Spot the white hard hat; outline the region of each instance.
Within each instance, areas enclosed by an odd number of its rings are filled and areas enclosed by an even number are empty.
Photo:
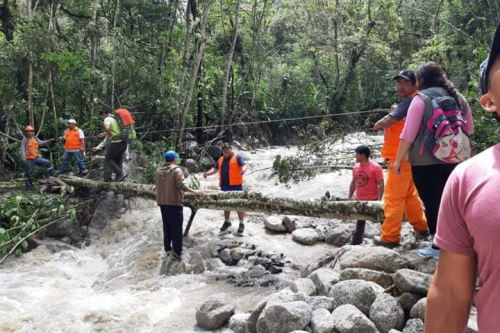
[[[76,120],[74,119],[69,119],[68,122],[68,124],[77,124]]]

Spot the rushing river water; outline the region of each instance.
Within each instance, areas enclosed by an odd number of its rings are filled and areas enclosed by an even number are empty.
[[[217,279],[213,272],[167,276],[160,274],[162,250],[161,218],[159,210],[154,202],[136,198],[130,200],[128,210],[119,218],[108,221],[102,230],[92,232],[92,244],[83,248],[76,248],[54,241],[49,241],[19,258],[14,258],[0,268],[0,332],[197,332],[195,325],[195,310],[208,296],[223,292],[229,294],[237,304],[237,312],[249,311],[263,296],[275,291],[271,288],[249,287],[239,288]],[[287,155],[295,154],[297,150],[278,147],[244,153],[248,156],[248,174],[246,181],[250,189],[269,195],[306,200],[320,198],[328,189],[334,196],[347,197],[351,173],[347,170],[319,175],[310,180],[294,184],[279,184],[269,169],[256,172],[251,172],[270,167],[276,154]],[[259,249],[284,253],[298,267],[307,265],[311,257],[318,257],[332,249],[323,243],[310,247],[302,246],[292,241],[289,234],[273,235],[266,232],[262,224],[248,223],[243,239],[251,240]],[[191,234],[202,240],[217,237],[217,230],[222,221],[222,212],[201,210],[195,218]],[[200,178],[202,188],[217,188],[217,176],[204,180]],[[370,137],[371,142],[381,141],[379,137]],[[354,146],[352,142],[346,145],[349,149]],[[190,216],[186,210],[185,217]]]

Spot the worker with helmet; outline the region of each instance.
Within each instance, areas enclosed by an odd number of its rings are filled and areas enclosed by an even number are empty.
[[[41,140],[35,136],[34,129],[32,126],[29,125],[24,128],[25,136],[21,143],[21,158],[25,165],[25,173],[26,177],[25,184],[27,190],[31,190],[33,186],[32,181],[32,175],[35,165],[44,168],[52,176],[54,176],[54,170],[53,166],[51,162],[41,157],[39,150],[39,147],[47,146],[51,144],[55,139],[44,140],[46,141]]]

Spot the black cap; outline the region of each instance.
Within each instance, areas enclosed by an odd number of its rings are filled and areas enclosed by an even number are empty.
[[[111,112],[111,108],[107,106],[104,106],[102,109],[102,113],[105,114],[110,114]]]
[[[416,77],[414,72],[410,70],[403,70],[399,72],[399,74],[393,77],[393,80],[396,80],[400,78],[407,80],[413,83],[414,85],[416,82]]]
[[[486,93],[488,89],[488,78],[489,72],[493,64],[500,55],[500,23],[497,27],[494,37],[491,44],[490,52],[488,58],[484,60],[480,67],[480,87],[482,94]]]
[[[229,142],[225,142],[224,144],[223,142],[221,149],[228,148],[232,148],[231,144]]]

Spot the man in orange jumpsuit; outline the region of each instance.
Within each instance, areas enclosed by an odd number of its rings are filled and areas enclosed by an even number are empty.
[[[388,167],[387,180],[384,195],[384,211],[385,219],[381,228],[382,232],[381,236],[373,237],[376,244],[388,247],[393,247],[399,245],[401,233],[401,226],[404,214],[413,227],[417,237],[422,237],[428,235],[428,229],[422,203],[419,197],[412,179],[411,167],[408,161],[404,161],[401,167],[401,171],[399,175],[394,175],[391,165],[394,162],[407,112],[413,98],[417,94],[416,79],[414,72],[408,70],[404,70],[392,78],[396,81],[396,89],[401,99],[400,103],[386,116],[379,120],[373,127],[374,132],[384,128],[384,145],[381,152],[382,156],[386,159]]]

